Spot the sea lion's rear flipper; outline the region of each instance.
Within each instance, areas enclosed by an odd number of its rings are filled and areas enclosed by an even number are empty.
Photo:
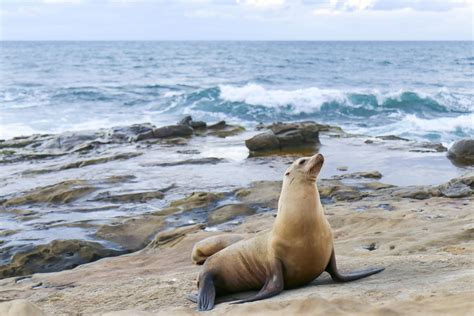
[[[332,279],[336,282],[347,282],[357,280],[377,273],[381,272],[386,268],[375,268],[344,274],[339,273],[337,268],[335,254],[333,249],[330,261],[327,267],[326,266],[326,271],[330,274]]]
[[[187,295],[186,298],[190,301],[194,303],[197,303],[198,299],[198,294],[196,293],[191,293]]]
[[[211,274],[207,273],[200,279],[199,286],[197,298],[198,310],[203,311],[211,310],[214,306],[215,302],[216,292],[213,277]]]
[[[265,284],[259,292],[255,296],[245,299],[238,301],[230,303],[232,304],[238,304],[260,300],[272,297],[282,292],[284,288],[283,269],[281,262],[275,258],[269,270],[271,271],[267,271],[266,280]]]

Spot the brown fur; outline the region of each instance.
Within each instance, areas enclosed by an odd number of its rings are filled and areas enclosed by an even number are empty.
[[[278,207],[278,212],[272,231],[264,232],[252,238],[234,243],[211,256],[205,261],[203,270],[200,275],[200,280],[208,275],[216,276],[215,286],[217,294],[250,290],[258,290],[263,287],[267,279],[269,268],[277,258],[283,265],[284,288],[290,288],[309,283],[321,274],[327,266],[331,256],[333,244],[331,228],[324,214],[315,181],[324,160],[322,155],[316,155],[310,158],[302,158],[294,162],[288,169],[284,176],[283,185]],[[304,159],[306,163],[299,164]]]

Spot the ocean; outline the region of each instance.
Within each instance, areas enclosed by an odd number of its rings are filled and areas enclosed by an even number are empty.
[[[314,120],[318,122],[338,125],[348,132],[370,135],[392,134],[411,139],[437,141],[448,145],[457,139],[474,136],[474,42],[152,42],[0,42],[0,107],[1,121],[0,138],[9,138],[22,135],[92,129],[145,122],[161,125],[173,123],[186,114],[205,121],[224,120],[251,128],[260,122]]]

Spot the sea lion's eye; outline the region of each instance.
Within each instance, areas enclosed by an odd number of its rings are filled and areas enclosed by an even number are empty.
[[[290,174],[290,172],[286,172],[285,175],[285,176],[289,176]]]
[[[303,165],[306,161],[306,159],[302,159],[301,161],[300,159],[299,165]]]

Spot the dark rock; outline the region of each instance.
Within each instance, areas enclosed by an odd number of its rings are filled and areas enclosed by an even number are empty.
[[[376,243],[374,242],[372,242],[372,243],[368,245],[363,247],[363,248],[367,250],[372,251],[376,250],[378,247]]]
[[[208,124],[208,129],[221,129],[226,128],[227,124],[226,121],[222,120],[223,121],[220,121],[216,123],[209,125]]]
[[[381,136],[376,136],[376,138],[383,140],[387,140],[391,141],[392,140],[409,141],[408,139],[404,138],[394,135],[383,135]]]
[[[427,152],[446,152],[447,150],[447,148],[440,143],[430,142],[424,142],[417,144],[418,145],[416,146],[427,149]],[[411,149],[410,151],[412,151]]]
[[[186,116],[177,124],[180,125],[185,125],[190,127],[194,129],[205,129],[207,126],[206,122],[200,121],[194,121],[190,115]]]
[[[139,135],[144,135],[150,132],[152,132],[155,126],[149,123],[142,124],[134,124],[130,126],[120,127],[116,127],[112,128],[108,134],[108,137],[113,140],[125,141],[129,141],[136,137]]]
[[[97,196],[94,200],[101,201],[107,201],[117,203],[117,202],[124,203],[143,203],[155,199],[163,199],[165,194],[161,191],[149,191],[147,192],[137,192],[133,193],[121,194],[112,195],[108,192],[102,193]]]
[[[55,136],[51,139],[46,141],[41,144],[41,148],[44,150],[49,150],[54,149],[64,151],[70,151],[77,147],[89,142],[97,140],[101,135],[99,135],[95,132],[66,132]]]
[[[266,127],[270,130],[264,133],[258,134],[244,142],[252,155],[256,155],[276,153],[283,151],[310,151],[314,152],[317,147],[320,143],[319,138],[319,131],[322,125],[311,122],[304,122],[291,124],[281,123],[275,123]]]
[[[380,172],[376,171],[371,171],[367,172],[358,172],[334,176],[331,178],[339,180],[340,179],[348,179],[367,178],[378,179],[382,178],[382,174]]]
[[[189,159],[180,161],[165,163],[156,163],[144,164],[144,166],[156,166],[167,167],[171,166],[188,165],[193,165],[212,164],[216,164],[225,160],[226,159],[214,157],[208,157],[206,158]]]
[[[267,133],[258,134],[249,139],[245,141],[245,144],[251,152],[268,151],[280,150],[280,145],[277,137],[274,133],[270,132],[265,132]]]
[[[396,187],[394,185],[382,183],[381,182],[373,181],[375,182],[362,183],[363,187],[370,190],[379,190],[384,189]]]
[[[457,164],[462,165],[474,165],[474,139],[463,139],[456,142],[450,147],[447,155],[450,160]]]
[[[148,139],[150,139],[154,138],[153,130],[152,130],[139,134],[134,138],[132,139],[135,141],[140,141]]]
[[[233,136],[239,134],[245,130],[242,126],[234,125],[227,124],[225,121],[221,121],[214,124],[210,125],[207,126],[207,131],[203,134],[200,135],[204,135],[215,136],[224,138],[226,137]]]
[[[40,187],[17,197],[10,198],[3,202],[3,206],[6,207],[15,205],[19,205],[41,203],[60,204],[69,203],[78,199],[96,190],[96,188],[83,180],[70,180],[62,182],[50,186]]]
[[[184,125],[169,125],[171,126],[167,126],[159,128],[153,130],[153,137],[156,138],[162,138],[179,137],[183,137],[190,136],[193,134],[193,130],[191,127]]]
[[[24,251],[15,254],[9,263],[0,267],[0,277],[3,278],[17,276],[27,275],[39,272],[53,272],[67,269],[71,269],[79,265],[97,260],[103,258],[123,254],[124,251],[113,250],[104,248],[101,244],[95,242],[91,242],[79,240],[56,240],[48,244],[43,245]]]

